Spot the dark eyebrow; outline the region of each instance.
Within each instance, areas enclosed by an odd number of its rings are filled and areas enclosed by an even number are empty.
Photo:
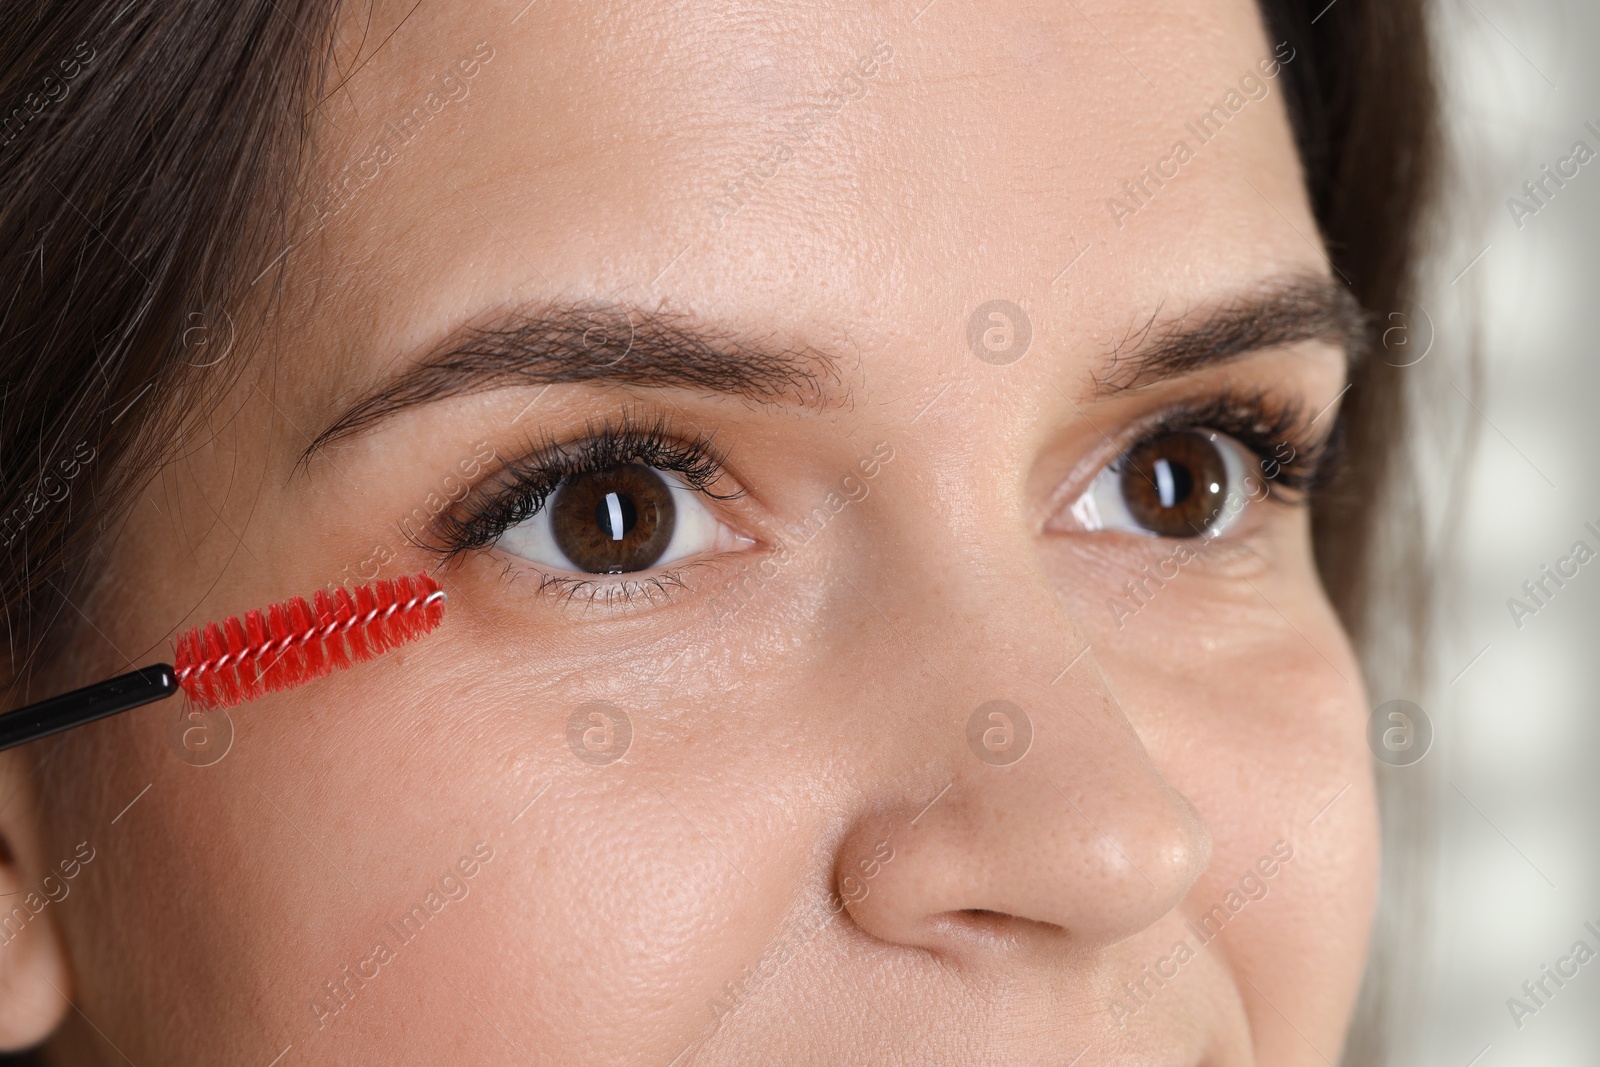
[[[1367,345],[1367,316],[1347,287],[1324,275],[1305,273],[1271,279],[1244,293],[1163,320],[1158,307],[1141,326],[1131,329],[1113,347],[1106,369],[1095,377],[1096,393],[1103,396],[1134,389],[1254,352],[1306,341],[1324,341],[1343,348],[1352,365],[1365,357]]]
[[[507,387],[582,382],[692,388],[746,398],[764,404],[825,408],[833,401],[827,383],[839,381],[832,359],[819,351],[745,339],[725,330],[699,324],[686,315],[625,305],[549,305],[508,314],[486,325],[461,328],[375,390],[347,408],[313,439],[300,458],[302,465],[320,448],[363,431],[403,410],[434,401]]]

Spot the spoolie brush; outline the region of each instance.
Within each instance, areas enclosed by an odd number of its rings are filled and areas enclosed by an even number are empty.
[[[182,692],[193,705],[203,710],[235,706],[267,693],[282,691],[367,660],[430,632],[443,618],[445,594],[430,575],[421,574],[314,594],[311,603],[300,597],[237,617],[188,630],[174,640],[174,665],[156,664],[0,715],[0,751]]]
[[[194,704],[204,709],[234,706],[266,693],[286,690],[373,657],[432,630],[442,618],[445,594],[430,576],[423,574],[360,586],[353,591],[340,587],[332,595],[318,590],[309,606],[303,597],[245,614],[243,622],[237,617],[191,629],[175,640],[175,674],[179,685]]]

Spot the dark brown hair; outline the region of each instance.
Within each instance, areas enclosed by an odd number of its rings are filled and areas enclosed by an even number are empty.
[[[1360,648],[1369,685],[1411,688],[1425,675],[1424,645],[1434,574],[1421,530],[1412,419],[1420,369],[1412,364],[1413,296],[1437,192],[1441,154],[1436,73],[1424,2],[1414,0],[1260,0],[1270,39],[1290,41],[1300,56],[1286,67],[1286,94],[1310,198],[1331,262],[1368,314],[1368,355],[1354,367],[1339,417],[1348,458],[1337,479],[1313,500],[1313,534],[1318,570],[1328,595]],[[1431,763],[1379,777],[1379,803],[1385,841],[1381,901],[1360,999],[1342,1060],[1353,1067],[1408,1062],[1413,1033],[1401,1032],[1400,1020],[1415,1018],[1419,963],[1429,931],[1426,887],[1431,866]]]
[[[29,679],[62,644],[76,618],[70,604],[92,570],[96,546],[113,533],[141,479],[162,460],[186,413],[204,408],[183,393],[219,383],[225,374],[197,375],[230,320],[240,328],[242,273],[285,229],[290,192],[303,158],[325,55],[334,5],[316,0],[202,0],[157,4],[79,2],[44,4],[0,21],[0,246],[7,251],[0,269],[0,470],[0,620],[6,643],[0,669],[14,703],[26,702]]]
[[[1403,461],[1409,430],[1407,357],[1396,351],[1394,326],[1409,316],[1427,217],[1435,189],[1439,156],[1436,83],[1423,4],[1380,0],[1260,0],[1271,39],[1288,40],[1300,56],[1285,67],[1287,99],[1311,203],[1332,265],[1369,315],[1370,352],[1355,368],[1340,413],[1349,460],[1340,478],[1313,503],[1316,560],[1325,587],[1350,632],[1359,638],[1374,637],[1375,613],[1392,605],[1374,602],[1374,589],[1405,587],[1404,603],[1425,603],[1425,569],[1420,560],[1390,557],[1381,576],[1373,547],[1381,522],[1416,499],[1407,486],[1414,469]],[[1386,551],[1404,550],[1405,544],[1385,545]]]
[[[187,418],[207,415],[206,389],[221,389],[227,373],[204,373],[221,331],[249,332],[246,294],[255,274],[286,241],[296,180],[306,160],[318,100],[328,81],[336,0],[176,0],[163,4],[64,0],[0,22],[0,300],[0,620],[6,643],[0,673],[12,705],[33,697],[29,679],[52,662],[78,622],[72,601],[95,580],[97,551],[116,530],[141,484],[167,457]],[[1342,411],[1349,461],[1342,476],[1313,502],[1315,549],[1324,584],[1352,634],[1369,637],[1381,617],[1411,634],[1416,617],[1377,612],[1371,591],[1406,587],[1420,603],[1421,561],[1374,552],[1382,516],[1406,507],[1407,372],[1382,359],[1389,315],[1406,309],[1436,163],[1434,78],[1422,0],[1260,0],[1269,39],[1292,44],[1297,60],[1285,66],[1287,97],[1310,197],[1330,258],[1372,320],[1373,356],[1357,366]],[[1359,1026],[1348,1059],[1369,1063],[1375,1048]]]

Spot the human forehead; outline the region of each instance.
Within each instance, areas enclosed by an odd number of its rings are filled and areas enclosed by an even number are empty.
[[[330,312],[317,323],[385,359],[492,305],[525,298],[590,300],[615,296],[777,327],[900,326],[1002,294],[1063,321],[1075,340],[1103,339],[1153,304],[1183,304],[1259,276],[1262,264],[1321,265],[1282,101],[1280,59],[1248,0],[1209,0],[1173,11],[1125,2],[1081,9],[1057,4],[808,5],[545,4],[382,5],[340,25],[340,69],[330,75],[306,221],[300,222],[290,279],[312,279]]]

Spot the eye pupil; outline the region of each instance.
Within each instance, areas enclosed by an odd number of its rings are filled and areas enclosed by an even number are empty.
[[[677,516],[669,484],[654,470],[641,464],[628,465],[570,476],[564,479],[549,503],[551,528],[557,547],[577,569],[591,573],[615,574],[648,569],[661,559],[671,542]]]
[[[603,529],[609,530],[611,540],[620,541],[637,525],[638,517],[637,509],[630,498],[622,496],[613,491],[607,492],[603,500],[596,510],[596,522]]]
[[[1221,449],[1211,435],[1192,430],[1158,435],[1139,444],[1128,454],[1121,476],[1121,491],[1132,518],[1148,531],[1167,537],[1199,537],[1219,517],[1228,475]]]
[[[1182,501],[1187,499],[1194,487],[1193,480],[1188,469],[1180,464],[1175,464],[1167,459],[1157,459],[1154,465],[1156,486],[1160,503],[1163,508],[1172,508]]]

